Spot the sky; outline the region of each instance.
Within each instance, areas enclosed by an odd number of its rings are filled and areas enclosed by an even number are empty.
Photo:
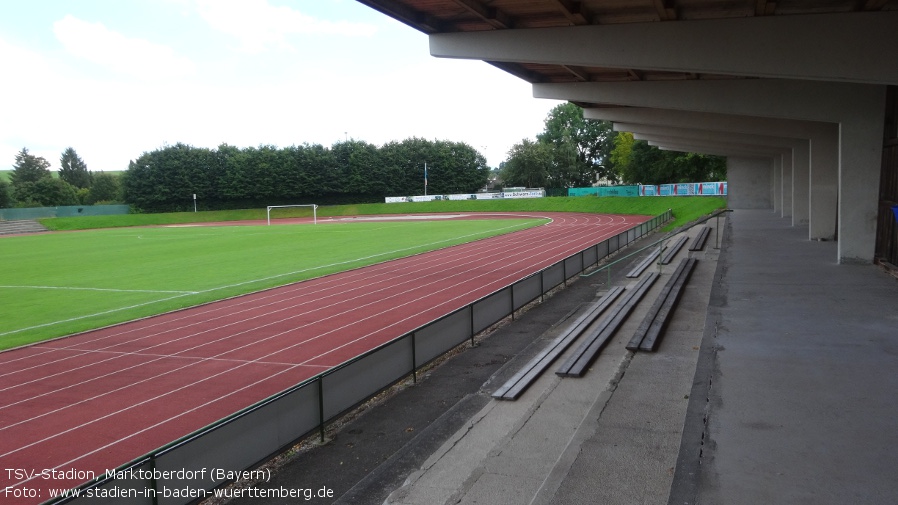
[[[379,145],[412,137],[466,142],[483,154],[491,167],[498,167],[514,144],[541,133],[548,110],[561,102],[532,98],[531,85],[483,62],[433,58],[430,54],[426,35],[352,0],[0,0],[0,169],[11,169],[21,148],[46,159],[56,171],[62,151],[72,146],[91,171],[122,171],[141,154],[180,142],[197,147],[214,148],[223,143],[242,148],[263,145],[283,147],[308,143],[328,146],[351,138]]]

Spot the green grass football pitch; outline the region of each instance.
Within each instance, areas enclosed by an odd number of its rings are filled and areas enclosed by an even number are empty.
[[[514,231],[546,223],[543,219],[488,220],[389,222],[321,222],[317,225],[235,226],[192,226],[121,228],[0,238],[0,315],[0,350],[259,290]]]

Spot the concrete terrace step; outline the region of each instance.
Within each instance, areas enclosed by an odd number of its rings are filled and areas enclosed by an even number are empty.
[[[0,235],[8,235],[34,233],[44,232],[48,231],[48,229],[35,220],[18,220],[6,221],[0,220]]]

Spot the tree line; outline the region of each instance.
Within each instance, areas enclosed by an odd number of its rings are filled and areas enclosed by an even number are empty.
[[[632,134],[614,131],[610,122],[585,119],[581,107],[567,102],[552,109],[546,118],[544,131],[513,146],[498,169],[491,172],[483,155],[466,143],[416,138],[390,142],[380,147],[354,139],[332,145],[306,144],[281,148],[269,145],[241,148],[224,144],[212,149],[179,143],[141,154],[121,176],[90,172],[72,147],[61,154],[59,176],[52,178],[48,161],[23,149],[17,156],[9,185],[0,180],[0,207],[71,205],[126,202],[139,211],[154,212],[194,210],[194,194],[198,209],[248,208],[291,203],[312,203],[327,204],[381,202],[385,196],[468,193],[485,188],[492,174],[495,187],[521,186],[551,188],[587,187],[596,184],[653,184],[726,180],[726,158],[689,153],[665,152],[633,138]],[[425,189],[425,162],[428,185]]]
[[[31,154],[25,147],[16,155],[9,183],[0,179],[0,208],[9,207],[41,207],[79,205],[91,205],[99,203],[119,203],[122,199],[121,185],[118,175],[101,172],[90,172],[84,162],[73,148],[69,147],[61,153],[59,174],[55,178],[50,170],[51,164],[45,158]]]
[[[247,208],[281,204],[302,203],[334,204],[347,203],[382,202],[385,196],[424,194],[424,166],[426,162],[429,193],[464,193],[477,191],[486,185],[489,172],[485,157],[466,143],[412,138],[398,142],[390,142],[380,147],[358,140],[339,142],[329,148],[318,144],[307,144],[282,148],[267,146],[240,148],[224,144],[212,149],[192,146],[180,143],[145,153],[131,163],[122,180],[125,200],[140,211],[151,212],[193,210],[195,194],[198,209]]]

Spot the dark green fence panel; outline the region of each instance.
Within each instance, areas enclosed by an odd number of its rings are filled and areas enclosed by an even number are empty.
[[[45,218],[87,216],[112,215],[118,215],[127,214],[131,211],[129,205],[98,205],[90,206],[87,205],[83,206],[38,207],[28,208],[4,208],[0,209],[0,220],[29,220]]]

